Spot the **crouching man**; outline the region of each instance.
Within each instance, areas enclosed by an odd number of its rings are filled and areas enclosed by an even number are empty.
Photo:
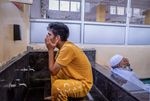
[[[87,94],[90,90],[93,84],[93,78],[91,65],[87,57],[83,51],[77,46],[71,42],[67,40],[69,36],[69,28],[63,23],[58,22],[54,22],[49,24],[47,30],[48,28],[48,34],[45,39],[45,43],[48,50],[49,62],[48,61],[49,66],[49,70],[51,74],[51,84],[52,86],[51,91],[51,95],[52,101],[67,101],[68,99],[68,97],[78,98],[86,96]],[[54,49],[58,47],[58,51],[55,57],[54,56]]]

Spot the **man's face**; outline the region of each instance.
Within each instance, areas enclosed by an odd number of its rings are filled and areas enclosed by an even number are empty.
[[[56,39],[56,37],[51,30],[50,32],[49,30],[48,34],[52,43],[55,43]]]
[[[129,65],[129,60],[127,58],[123,58],[120,63],[119,62],[120,67],[125,67]]]

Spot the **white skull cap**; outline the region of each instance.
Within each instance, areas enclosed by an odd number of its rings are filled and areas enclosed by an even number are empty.
[[[114,55],[110,60],[110,65],[111,67],[115,66],[120,63],[123,58],[123,56],[118,54]]]

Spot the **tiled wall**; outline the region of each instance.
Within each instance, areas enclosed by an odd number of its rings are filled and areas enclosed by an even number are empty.
[[[95,64],[94,68],[93,69],[94,79],[94,83],[95,85],[105,97],[106,99],[107,97],[108,101],[148,101],[150,100],[149,96],[150,92],[149,94],[147,91],[145,91],[139,87],[134,84],[130,82],[125,80],[118,75],[116,75],[112,73],[111,72],[111,71],[105,68],[98,64]]]
[[[17,71],[20,70],[22,68],[27,68],[28,66],[28,55],[26,54],[22,56],[20,56],[15,58],[14,61],[8,61],[10,62],[3,66],[5,67],[2,67],[6,69],[2,70],[1,69],[0,76],[0,100],[3,101],[18,101],[22,100],[23,92],[25,91],[24,87],[22,88],[21,86],[21,90],[19,87],[15,89],[14,87],[11,87],[11,85],[15,84],[16,80],[16,79],[20,79],[21,80],[17,82],[22,83],[27,83],[27,76],[25,72]],[[16,90],[19,91],[21,92],[16,92]],[[21,96],[19,97],[16,96]]]
[[[95,69],[93,69],[93,71],[95,79],[94,83],[95,85],[103,94],[108,100],[109,101],[138,101],[138,100],[125,91],[123,89],[112,82],[111,81],[111,80],[106,77]]]
[[[15,79],[20,79],[20,82],[26,84],[28,88],[31,88],[36,86],[40,87],[39,86],[44,87],[42,79],[44,79],[49,80],[47,79],[51,76],[50,75],[48,68],[48,55],[46,51],[31,51],[19,56],[15,59],[9,63],[5,65],[5,69],[1,71],[0,76],[0,97],[1,101],[11,101],[16,100],[14,101],[19,101],[23,100],[24,97],[27,89],[26,87],[18,87],[16,91],[16,89],[10,89],[9,84],[14,82]],[[94,98],[99,101],[101,99],[103,99],[103,101],[140,101],[140,100],[124,89],[118,84],[113,81],[111,77],[111,74],[105,70],[101,69],[100,70],[101,66],[95,63],[95,56],[96,52],[95,49],[86,49],[84,51],[90,61],[93,68],[94,85],[90,93],[91,93]],[[24,71],[17,71],[23,69],[25,69],[24,68],[29,70],[29,65],[31,70],[30,72]],[[35,96],[36,98],[36,95],[32,95]],[[40,95],[43,96],[45,95]],[[143,100],[146,101],[148,100]]]
[[[15,90],[17,89],[13,87],[11,89],[10,84],[15,84],[16,81],[14,80],[19,79],[21,80],[18,82],[26,84],[28,87],[43,86],[43,82],[39,79],[48,78],[50,77],[50,75],[49,71],[47,67],[48,67],[48,56],[46,51],[44,52],[40,52],[34,51],[32,52],[27,52],[21,55],[19,55],[8,62],[3,66],[0,72],[0,97],[1,101],[21,101],[26,90],[24,87],[22,90],[22,87],[18,87],[19,90]],[[95,59],[95,50],[89,51],[91,50],[85,50],[85,52],[88,56],[89,60],[90,60],[92,65],[94,65]],[[21,96],[22,97],[17,97],[17,96]],[[30,72],[26,71],[29,70]],[[94,55],[93,53],[94,51]],[[30,71],[29,69],[30,67]]]

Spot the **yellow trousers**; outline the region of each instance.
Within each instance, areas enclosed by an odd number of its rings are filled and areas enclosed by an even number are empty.
[[[79,97],[83,97],[87,95],[88,91],[89,90],[85,88],[87,87],[80,81],[72,79],[68,79],[68,78],[62,75],[58,75],[56,76],[52,76],[51,79],[52,86],[51,91],[51,96],[53,97],[52,101],[68,101],[68,97],[78,98]]]

